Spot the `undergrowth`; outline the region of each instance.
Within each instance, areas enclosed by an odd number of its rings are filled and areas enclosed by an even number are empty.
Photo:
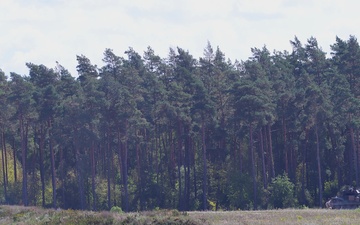
[[[183,213],[176,210],[163,210],[133,213],[123,213],[117,210],[114,210],[110,212],[96,212],[88,211],[66,210],[61,210],[45,209],[34,207],[10,206],[0,206],[0,224],[15,224],[58,225],[111,225],[197,225],[204,224],[204,220],[195,220],[188,216],[187,213]]]

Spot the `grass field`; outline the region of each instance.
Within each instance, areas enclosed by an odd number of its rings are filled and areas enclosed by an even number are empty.
[[[256,211],[192,212],[181,213],[175,210],[164,210],[148,212],[134,213],[119,213],[101,212],[45,209],[34,207],[8,206],[0,206],[0,224],[74,224],[78,225],[97,224],[122,224],[143,225],[158,224],[179,225],[183,224],[190,225],[198,225],[202,224],[215,225],[246,225],[285,224],[294,225],[298,224],[315,225],[335,225],[360,224],[360,210],[337,210],[315,209],[290,209],[278,210]]]
[[[202,218],[209,222],[209,224],[230,225],[266,225],[270,224],[296,225],[304,224],[309,225],[353,225],[360,224],[360,210],[337,210],[315,209],[286,209],[282,210],[251,211],[212,212],[189,212],[189,217],[196,219]]]

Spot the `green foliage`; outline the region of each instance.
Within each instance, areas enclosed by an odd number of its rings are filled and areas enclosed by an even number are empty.
[[[332,180],[334,181],[328,181],[324,183],[324,198],[327,199],[331,198],[332,197],[336,196],[339,190],[338,189],[338,184],[337,180]]]
[[[122,207],[114,206],[110,209],[110,212],[121,213],[123,213],[122,209],[120,208]]]
[[[227,194],[229,201],[229,209],[234,210],[247,210],[252,209],[253,205],[252,200],[252,181],[250,177],[244,174],[238,174],[233,171],[229,174],[227,193]]]
[[[118,56],[110,49],[105,49],[102,67],[97,67],[84,55],[77,56],[77,79],[58,63],[54,69],[28,62],[29,74],[24,76],[14,73],[7,76],[0,69],[0,201],[12,204],[25,204],[76,209],[110,210],[113,205],[125,211],[143,211],[155,209],[199,210],[254,209],[293,207],[298,203],[304,207],[312,207],[334,195],[338,187],[348,184],[360,187],[360,172],[357,164],[360,139],[360,77],[360,48],[355,36],[350,36],[349,40],[336,39],[331,58],[327,58],[314,36],[303,45],[297,37],[291,42],[293,52],[271,52],[265,47],[251,49],[251,57],[244,61],[226,61],[225,55],[219,48],[215,50],[209,42],[204,50],[204,55],[198,61],[187,51],[181,48],[171,49],[167,58],[161,58],[149,47],[143,57],[130,47],[125,53],[125,57]]]
[[[294,191],[295,191],[295,186],[289,179],[286,174],[282,175],[279,175],[273,179],[269,187],[270,195],[270,204],[272,204],[274,208],[286,208],[295,207],[297,203]]]
[[[127,216],[120,224],[130,224],[137,225],[148,224],[155,225],[159,224],[174,225],[180,225],[184,224],[195,225],[206,224],[206,221],[198,221],[192,218],[186,213],[182,213],[177,210],[162,210],[158,211],[149,211]]]
[[[10,183],[8,185],[8,204],[12,204],[16,205],[17,204],[21,204],[21,198],[22,198],[21,193],[22,183],[20,181],[16,181],[18,182]]]

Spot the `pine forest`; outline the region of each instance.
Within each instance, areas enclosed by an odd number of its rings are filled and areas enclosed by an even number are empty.
[[[77,55],[77,74],[73,75],[59,63],[53,68],[26,62],[28,75],[0,72],[0,204],[4,204],[86,210],[109,210],[113,207],[120,207],[124,212],[163,209],[176,209],[180,211],[205,210],[248,210],[299,207],[320,208],[344,186],[360,187],[360,47],[356,37],[350,35],[348,41],[336,37],[329,54],[323,51],[314,36],[302,42],[296,37],[290,41],[292,51],[269,51],[266,47],[252,48],[249,59],[233,62],[225,57],[225,53],[207,43],[200,59],[194,58],[189,51],[179,47],[170,49],[166,58],[159,57],[150,46],[141,55],[130,47],[121,57],[111,49],[104,49],[101,66],[94,65],[85,55]]]

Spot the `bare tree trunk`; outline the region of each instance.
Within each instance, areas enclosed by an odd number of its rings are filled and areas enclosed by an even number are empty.
[[[53,145],[52,129],[52,125],[51,121],[48,121],[49,130],[49,134],[50,154],[51,165],[52,183],[52,197],[53,207],[55,208],[57,207],[56,186],[55,160],[55,155]]]
[[[239,140],[239,146],[238,144],[239,148],[238,150],[239,154],[239,169],[240,173],[243,173],[244,169],[243,166],[244,168],[243,157],[243,152],[241,140]],[[237,147],[237,142],[236,145]]]
[[[357,158],[356,166],[357,170],[359,170],[360,152],[360,146],[359,131],[357,127],[356,129],[356,133],[355,131],[356,135],[355,138],[356,142]],[[358,188],[360,184],[358,183],[356,183],[356,184]]]
[[[107,197],[108,209],[110,210],[112,206],[111,201],[111,186],[112,168],[112,160],[113,162],[110,146],[110,137],[109,139],[110,132],[108,128],[107,136],[106,151],[107,155],[106,153],[107,160],[106,158],[107,166],[106,164],[107,172]]]
[[[141,165],[141,161],[140,154],[141,156],[140,150],[139,139],[136,144],[136,159],[137,171],[138,177],[137,182],[139,193],[140,211],[143,211],[144,209],[143,195],[142,176]]]
[[[27,173],[26,160],[27,156],[26,141],[26,133],[24,125],[24,120],[22,116],[21,116],[19,121],[20,123],[20,133],[21,143],[22,161],[22,176],[23,174],[22,183],[22,199],[24,206],[27,206],[28,204],[27,182]]]
[[[261,153],[262,165],[263,181],[264,189],[267,189],[267,181],[265,159],[264,145],[263,142],[264,142],[263,137],[263,131],[260,127],[259,133],[260,139],[260,147]]]
[[[275,172],[274,161],[272,145],[272,140],[271,129],[271,125],[269,124],[267,125],[268,137],[268,145],[270,156],[271,173],[271,177],[274,178],[275,178]]]
[[[355,175],[356,182],[356,186],[359,186],[359,177],[358,173],[357,158],[357,151],[355,142],[354,131],[354,130],[351,126],[350,129],[350,134],[352,147],[353,153],[353,160]]]
[[[302,204],[307,204],[306,201],[307,201],[306,199],[305,188],[307,185],[306,179],[307,175],[307,166],[306,168],[307,162],[307,153],[308,135],[308,129],[306,129],[305,132],[305,141],[303,149],[302,169],[301,177],[301,181],[302,199],[303,200]]]
[[[95,160],[94,147],[94,143],[92,143],[90,151],[91,163],[91,171],[92,187],[93,207],[92,207],[95,212],[96,209],[96,192],[95,175]]]
[[[42,206],[45,207],[45,186],[44,169],[44,155],[43,157],[44,152],[45,140],[46,132],[44,129],[43,125],[41,125],[40,128],[40,132],[39,149],[39,160],[40,172],[41,186],[42,202]]]
[[[61,193],[63,201],[63,206],[61,207],[66,208],[68,207],[66,207],[65,194],[65,170],[64,165],[65,161],[64,163],[63,149],[64,148],[60,147],[60,162],[59,167],[60,171],[61,187],[61,191],[62,189]]]
[[[119,148],[121,159],[122,177],[123,187],[123,207],[125,212],[128,212],[129,210],[129,204],[128,185],[128,166],[127,162],[128,158],[128,121],[125,121],[125,135],[123,143],[120,139],[120,135],[119,137],[120,149]]]
[[[201,132],[203,155],[203,210],[207,210],[207,188],[208,190],[207,183],[207,159],[206,154],[207,156],[206,149],[205,132],[205,122],[203,117],[202,119]]]
[[[183,186],[182,179],[181,169],[182,163],[182,155],[183,147],[182,134],[183,136],[182,128],[182,124],[178,119],[178,131],[177,140],[178,150],[178,167],[177,165],[178,179],[179,187],[178,194],[179,210],[182,211],[183,209],[183,203],[182,188],[183,190],[182,184]]]
[[[83,167],[83,160],[81,156],[80,149],[79,149],[80,147],[78,143],[77,144],[77,139],[78,137],[74,138],[75,154],[77,173],[78,184],[80,203],[80,209],[84,210],[85,208],[85,196],[84,189],[83,170],[82,165]],[[75,131],[76,137],[77,135],[77,131]]]
[[[120,188],[122,184],[123,186],[123,161],[123,148],[122,144],[121,139],[120,129],[118,127],[117,135],[118,147],[118,155],[119,171],[121,181],[120,184]],[[122,188],[121,195],[121,205],[123,202],[123,190]],[[122,204],[121,206],[123,207]],[[115,181],[115,178],[114,179]]]
[[[322,185],[321,167],[320,154],[319,140],[318,133],[318,126],[316,121],[315,127],[316,139],[317,145],[316,143],[317,155],[317,163],[318,173],[319,191],[319,207],[322,208],[322,196],[323,198]]]
[[[4,131],[2,131],[2,139],[1,137],[2,143],[2,163],[3,179],[4,194],[5,204],[7,204],[7,172],[6,166],[7,167],[5,158],[6,159],[7,158],[6,153],[6,146],[4,134]]]
[[[13,154],[13,161],[14,177],[14,181],[17,182],[17,171],[16,158],[17,160],[16,154],[15,139],[14,137],[13,140],[12,144]]]
[[[7,186],[8,184],[8,158],[7,147],[6,142],[5,133],[3,133],[3,140],[4,148],[3,146],[5,157],[5,179]]]
[[[249,148],[251,157],[252,171],[253,183],[254,203],[254,210],[258,209],[257,208],[257,189],[255,165],[255,158],[253,146],[253,125],[254,124],[250,123],[249,128],[250,135],[250,139]]]
[[[286,174],[290,175],[289,174],[289,167],[288,156],[287,139],[287,131],[285,118],[283,116],[282,121],[283,133],[284,149],[284,156],[285,166],[285,170]]]
[[[189,135],[188,134],[186,139],[185,156],[185,166],[186,170],[185,175],[185,189],[184,193],[185,205],[185,210],[189,210],[190,196],[190,190],[191,184],[190,180],[191,166],[191,162],[192,150],[191,139]]]
[[[123,163],[122,161],[123,169],[123,176],[124,194],[124,209],[127,213],[129,210],[129,204],[128,187],[128,182],[127,165],[127,151],[128,153],[127,141],[125,141],[123,148]]]
[[[193,159],[192,163],[193,171],[193,178],[194,194],[194,199],[198,199],[198,195],[197,180],[197,173],[195,159],[195,146],[193,146],[193,153],[192,158],[193,156],[192,160]]]

